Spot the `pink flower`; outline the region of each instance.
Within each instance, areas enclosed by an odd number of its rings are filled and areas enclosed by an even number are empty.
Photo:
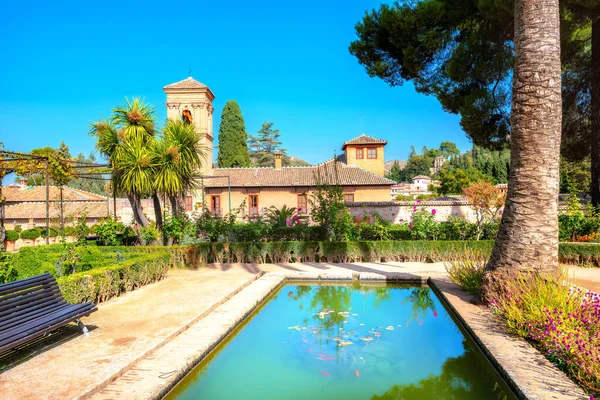
[[[413,222],[409,223],[409,229],[412,229],[412,223]]]
[[[503,214],[503,210],[499,210],[498,212],[501,216]]]
[[[436,210],[434,209],[432,209],[431,213],[432,215],[436,215]]]
[[[290,219],[286,219],[286,226],[292,226],[292,221],[291,223]]]
[[[436,317],[438,316],[438,312],[436,311],[434,311],[433,316]]]
[[[413,208],[413,212],[416,212],[417,211],[417,207],[416,204]]]
[[[420,205],[421,201],[420,199],[419,199],[417,199],[417,203],[419,203]]]
[[[298,212],[301,212],[302,210],[302,208],[298,208]]]

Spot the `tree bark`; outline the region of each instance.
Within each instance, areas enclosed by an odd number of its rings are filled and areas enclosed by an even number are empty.
[[[179,211],[179,205],[177,200],[177,196],[171,195],[169,197],[171,205],[171,215],[173,216],[178,215]]]
[[[163,225],[163,221],[161,207],[160,200],[158,196],[158,194],[154,193],[152,197],[153,201],[154,211],[155,215],[156,227],[160,230]]]
[[[600,205],[600,15],[597,15],[592,18],[592,36],[591,43],[592,47],[591,86],[591,135],[590,139],[591,151],[591,190],[592,204],[596,207]]]
[[[143,211],[143,207],[142,206],[140,197],[136,194],[132,193],[128,193],[127,196],[129,200],[132,207],[132,210],[135,221],[142,227],[147,227],[150,223],[146,217]]]
[[[513,80],[513,96],[511,122],[511,155],[508,194],[500,227],[484,279],[483,294],[486,298],[496,283],[520,270],[532,269],[540,271],[555,270],[558,265],[558,221],[559,157],[562,123],[559,0],[515,0],[515,64]]]

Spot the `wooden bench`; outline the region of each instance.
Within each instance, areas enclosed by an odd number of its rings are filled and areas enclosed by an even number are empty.
[[[0,285],[0,354],[72,322],[76,321],[83,332],[87,336],[87,328],[81,323],[80,318],[88,315],[98,309],[93,303],[71,304],[65,301],[53,276],[47,273],[42,275]]]

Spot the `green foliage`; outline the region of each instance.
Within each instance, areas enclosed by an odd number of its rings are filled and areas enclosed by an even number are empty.
[[[441,181],[441,185],[437,191],[441,194],[462,194],[464,189],[469,187],[473,182],[484,181],[492,182],[493,180],[490,176],[483,174],[480,170],[472,168],[467,170],[459,169],[461,168],[451,169],[443,168],[439,173],[439,178]]]
[[[396,160],[392,166],[390,170],[390,172],[386,177],[396,182],[401,182],[402,180],[403,175],[402,170],[398,162]]]
[[[76,220],[71,232],[72,236],[74,236],[78,245],[82,245],[86,243],[86,239],[88,234],[90,230],[87,225],[86,221],[87,219],[87,214],[82,212],[82,215]],[[67,235],[66,228],[63,234]]]
[[[483,260],[472,257],[471,258],[467,253],[464,258],[447,262],[445,267],[452,281],[472,295],[478,295],[481,289],[485,268],[485,261]]]
[[[317,169],[316,180],[317,183],[315,191],[311,193],[309,200],[310,206],[310,213],[312,220],[321,226],[327,240],[344,240],[355,236],[353,231],[356,229],[344,202],[343,188],[339,184],[338,170],[337,163],[334,161],[331,168],[326,167]]]
[[[73,303],[92,302],[99,303],[150,283],[163,279],[171,266],[172,259],[170,254],[166,252],[159,252],[151,254],[145,254],[133,259],[84,272],[70,275],[58,279],[58,284],[63,295],[67,301]]]
[[[414,206],[409,226],[413,240],[435,240],[437,236],[439,226],[435,219],[434,213],[428,211],[422,206],[419,210],[417,206]]]
[[[14,268],[13,261],[13,255],[9,253],[4,252],[0,252],[0,284],[2,284],[16,280],[18,277],[18,271]]]
[[[22,226],[20,225],[16,225],[14,229],[17,233],[21,233],[22,231]]]
[[[98,235],[98,241],[100,245],[107,246],[115,246],[119,244],[117,234],[119,230],[119,223],[112,217],[106,217],[100,221],[95,230],[96,235]]]
[[[250,158],[248,150],[247,137],[244,121],[239,106],[236,101],[230,100],[225,105],[222,112],[218,138],[219,148],[217,160],[219,168],[240,167],[246,167],[250,166]]]
[[[195,221],[198,235],[200,238],[212,242],[229,240],[230,235],[236,223],[237,216],[241,214],[245,207],[245,200],[238,208],[234,209],[223,217],[212,216],[208,210],[198,216]]]
[[[139,231],[139,237],[143,245],[154,245],[158,241],[160,234],[154,223],[152,223],[145,227],[141,227]]]
[[[407,182],[412,182],[412,178],[418,175],[422,175],[429,176],[431,172],[430,171],[431,166],[433,168],[434,158],[424,155],[420,155],[418,154],[411,157],[407,162],[406,166],[399,172],[400,181]]]
[[[279,139],[280,135],[279,130],[272,128],[275,123],[264,121],[261,128],[258,132],[257,136],[250,135],[248,141],[249,152],[252,165],[257,166],[270,167],[274,166],[274,154],[278,152],[282,154],[284,163],[285,165],[287,149],[282,148],[282,143]]]
[[[55,237],[59,236],[59,234],[58,230],[52,227],[51,226],[48,230],[48,237]],[[42,237],[46,237],[46,228],[42,228],[40,231],[40,236]]]
[[[175,216],[167,215],[164,222],[163,229],[164,234],[169,238],[170,238],[173,243],[178,244],[182,241],[184,237],[196,237],[196,226],[193,220],[185,213],[181,213]]]
[[[37,228],[31,228],[33,229],[28,229],[24,231],[20,234],[21,239],[34,239],[32,240],[39,238],[41,235],[41,230]]]
[[[262,241],[270,237],[274,228],[271,224],[267,224],[261,221],[250,221],[250,222],[232,225],[230,233],[231,240],[237,242],[255,242]]]
[[[270,207],[267,212],[267,219],[269,223],[276,227],[280,227],[297,225],[299,223],[297,211],[296,207],[288,207],[285,205],[278,209],[274,206]]]
[[[5,240],[10,241],[15,241],[19,239],[19,233],[15,230],[6,230],[6,236]]]
[[[69,186],[73,188],[82,190],[104,196],[106,196],[105,181],[97,179],[88,179],[76,176],[69,182]],[[95,156],[92,152],[86,157],[83,153],[79,153],[76,158],[79,163],[93,164],[99,163]],[[93,173],[98,172],[98,168],[82,168],[78,170],[78,174]],[[108,173],[104,176],[108,177],[110,174]]]

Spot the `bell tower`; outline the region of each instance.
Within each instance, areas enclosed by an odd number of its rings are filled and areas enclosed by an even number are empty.
[[[215,97],[211,90],[204,84],[194,79],[191,76],[183,80],[162,87],[166,94],[167,119],[175,120],[180,119],[193,124],[196,132],[200,137],[200,141],[207,150],[207,156],[201,172],[205,176],[212,175],[213,171],[212,161],[213,159],[213,110],[212,102]]]

